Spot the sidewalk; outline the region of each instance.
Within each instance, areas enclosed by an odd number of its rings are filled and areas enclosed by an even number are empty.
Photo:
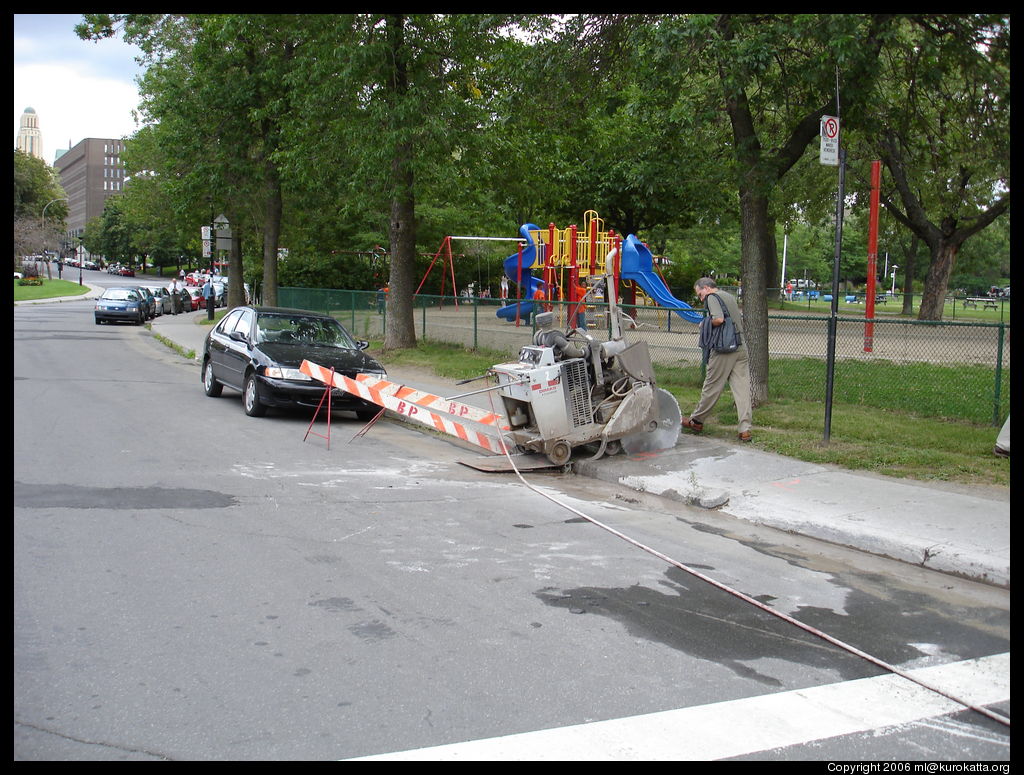
[[[971,488],[942,483],[930,484],[858,472],[786,458],[749,445],[733,444],[683,432],[673,449],[651,454],[573,460],[573,470],[578,474],[705,508],[716,508],[746,521],[827,541],[998,586],[1010,586],[1010,494],[995,488]],[[205,311],[155,318],[153,330],[187,350],[192,349],[200,356],[208,327],[196,324]],[[430,386],[409,380],[409,386],[452,397],[467,391],[436,376]],[[402,369],[389,369],[390,380],[403,383]]]

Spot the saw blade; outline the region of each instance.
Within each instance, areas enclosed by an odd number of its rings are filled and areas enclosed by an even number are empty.
[[[655,394],[655,406],[653,426],[620,439],[623,450],[628,454],[657,451],[673,448],[677,443],[680,432],[681,413],[678,403],[672,394],[662,389],[656,389]]]

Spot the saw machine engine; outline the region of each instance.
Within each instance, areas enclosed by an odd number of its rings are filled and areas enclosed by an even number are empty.
[[[678,439],[681,415],[678,404],[670,392],[657,388],[647,342],[628,344],[622,340],[617,323],[618,313],[613,294],[609,294],[613,339],[599,343],[581,329],[573,329],[568,335],[552,328],[553,312],[541,313],[536,316],[538,327],[533,344],[520,349],[519,361],[494,365],[489,371],[497,376],[499,393],[504,404],[512,440],[523,450],[543,453],[555,466],[568,463],[574,448],[589,444],[599,444],[594,459],[623,450],[630,454],[673,447]]]

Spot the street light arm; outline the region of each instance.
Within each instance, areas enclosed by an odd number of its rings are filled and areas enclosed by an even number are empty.
[[[54,199],[48,202],[44,207],[41,214],[41,225],[43,225],[45,221],[45,214],[46,210],[50,205],[55,203],[59,201],[64,201],[68,203],[69,199],[65,197]]]

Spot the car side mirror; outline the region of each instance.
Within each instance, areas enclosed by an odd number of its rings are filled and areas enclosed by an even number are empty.
[[[357,345],[360,350],[364,350],[368,348],[370,342],[362,340],[357,340]]]
[[[243,343],[248,343],[248,337],[243,333],[239,331],[233,331],[229,334],[229,338],[234,341],[237,341]]]

